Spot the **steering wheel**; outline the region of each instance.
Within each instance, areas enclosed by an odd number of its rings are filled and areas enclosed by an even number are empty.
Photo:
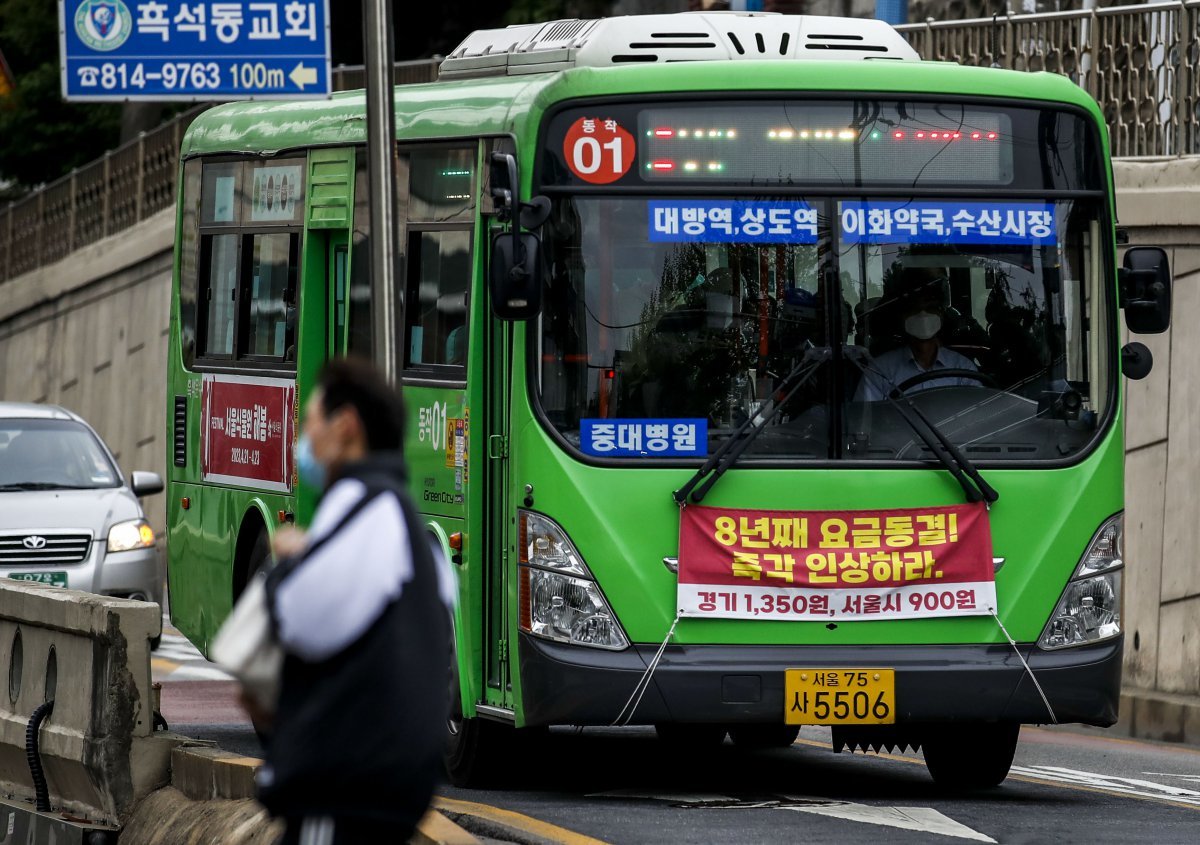
[[[924,371],[906,379],[897,385],[897,390],[902,393],[914,386],[930,381],[946,378],[967,378],[975,380],[990,387],[999,388],[998,384],[994,378],[987,374],[979,371],[960,368],[947,368]]]

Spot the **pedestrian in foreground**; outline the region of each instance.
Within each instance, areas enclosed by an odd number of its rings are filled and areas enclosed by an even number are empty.
[[[403,418],[400,397],[368,363],[344,358],[327,364],[307,405],[296,458],[301,480],[324,491],[309,530],[280,529],[271,545],[277,562],[266,583],[269,609],[284,654],[280,694],[259,779],[259,798],[273,815],[285,819],[284,845],[406,842],[429,805],[440,770],[445,728],[453,578],[441,553],[434,549],[405,490],[405,472],[401,450]]]

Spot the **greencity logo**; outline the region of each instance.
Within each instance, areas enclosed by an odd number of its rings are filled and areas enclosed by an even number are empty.
[[[75,29],[81,41],[90,48],[101,51],[109,51],[117,49],[129,38],[133,30],[132,18],[126,3],[121,0],[84,0],[78,7],[74,20]]]

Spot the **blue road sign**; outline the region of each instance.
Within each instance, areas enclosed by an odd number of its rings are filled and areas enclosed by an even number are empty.
[[[167,100],[222,100],[272,98],[329,97],[331,83],[328,0],[238,0],[191,2],[184,0],[59,0],[63,98],[74,101]]]

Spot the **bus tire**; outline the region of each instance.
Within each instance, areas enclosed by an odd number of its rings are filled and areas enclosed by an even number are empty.
[[[267,566],[271,556],[269,536],[265,528],[260,528],[248,557],[247,570],[250,580]]]
[[[512,745],[514,729],[507,725],[477,717],[456,719],[453,713],[448,720],[447,741],[443,757],[444,767],[447,779],[452,785],[462,788],[484,788],[496,784],[503,769],[503,759],[507,756],[504,750]]]
[[[448,709],[446,724],[446,742],[443,754],[443,765],[447,779],[452,785],[463,788],[476,788],[488,786],[495,782],[502,769],[505,748],[511,743],[514,729],[507,725],[477,717],[464,717],[456,656],[452,652],[449,666]]]
[[[927,768],[935,783],[942,787],[954,789],[977,789],[995,787],[1005,780],[1011,767],[1019,737],[1020,724],[1016,723],[989,723],[943,728],[927,736],[922,743]]]
[[[723,743],[727,730],[724,725],[703,723],[656,723],[655,728],[659,741],[673,751],[683,752],[700,751],[710,749]]]
[[[781,724],[743,724],[729,727],[729,735],[734,745],[742,749],[757,750],[787,748],[794,744],[800,732],[800,726]]]

